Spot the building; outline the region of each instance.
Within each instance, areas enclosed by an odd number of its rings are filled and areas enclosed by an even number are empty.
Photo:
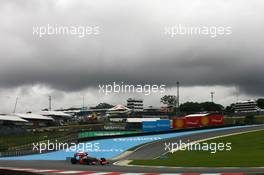
[[[143,100],[139,99],[132,98],[128,98],[127,101],[127,107],[133,111],[143,111]]]
[[[22,123],[27,123],[28,121],[19,117],[15,115],[4,114],[0,114],[0,125],[4,125],[15,124],[13,125],[18,124],[18,125]]]
[[[52,117],[44,116],[39,114],[31,113],[15,113],[14,115],[21,118],[22,119],[29,121],[29,124],[33,126],[35,128],[37,128],[41,126],[49,126],[53,124],[54,123],[54,119]]]
[[[73,116],[64,112],[60,111],[40,111],[38,114],[54,119],[56,124],[59,125],[64,125],[64,123],[69,121],[71,120]]]
[[[0,114],[0,134],[1,136],[14,135],[27,134],[27,130],[22,126],[24,126],[30,122],[17,116],[13,114]],[[0,147],[2,146],[1,144]]]
[[[106,111],[107,117],[108,117],[110,121],[119,122],[121,122],[126,121],[126,120],[128,117],[131,111],[132,110],[128,108],[123,105],[119,104],[120,105],[117,105],[112,108],[108,109],[107,113]]]
[[[249,100],[245,101],[241,101],[234,104],[234,107],[235,113],[253,113],[263,111],[257,106],[257,102],[254,100]]]
[[[29,132],[29,130],[34,129],[45,126],[50,126],[54,123],[54,119],[50,117],[44,116],[38,114],[30,113],[15,113],[11,114],[0,114],[0,135],[16,135],[25,134]]]

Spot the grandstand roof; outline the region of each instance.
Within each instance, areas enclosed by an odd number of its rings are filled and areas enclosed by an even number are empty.
[[[72,117],[72,115],[66,113],[61,111],[40,111],[38,114],[46,116],[62,117]]]
[[[55,120],[51,117],[45,116],[37,114],[31,113],[16,113],[13,115],[15,115],[21,118],[25,119],[29,119],[42,120]]]
[[[0,115],[0,120],[4,121],[8,121],[21,122],[28,122],[28,121],[21,118],[17,116],[13,115]]]

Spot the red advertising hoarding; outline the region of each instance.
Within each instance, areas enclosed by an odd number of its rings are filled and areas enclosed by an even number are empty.
[[[192,115],[187,115],[183,117],[178,117],[173,119],[173,128],[177,129],[184,128],[196,128],[206,126],[220,125],[224,124],[224,116],[219,114],[190,114]]]
[[[210,115],[209,118],[209,125],[220,125],[224,124],[224,116],[219,114],[212,114],[214,115]]]

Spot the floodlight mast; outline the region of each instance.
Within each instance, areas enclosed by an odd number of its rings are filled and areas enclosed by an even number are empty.
[[[211,96],[211,101],[213,104],[214,100],[214,96],[215,92],[210,92]]]
[[[48,96],[49,98],[49,111],[51,111],[51,103],[52,99],[50,95]]]

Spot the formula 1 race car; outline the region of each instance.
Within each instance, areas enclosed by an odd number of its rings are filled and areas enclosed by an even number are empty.
[[[72,164],[77,164],[77,163],[81,164],[94,165],[106,165],[110,163],[104,158],[99,158],[89,157],[87,152],[77,152],[79,153],[75,153],[73,158],[72,156],[71,160],[70,158]]]

